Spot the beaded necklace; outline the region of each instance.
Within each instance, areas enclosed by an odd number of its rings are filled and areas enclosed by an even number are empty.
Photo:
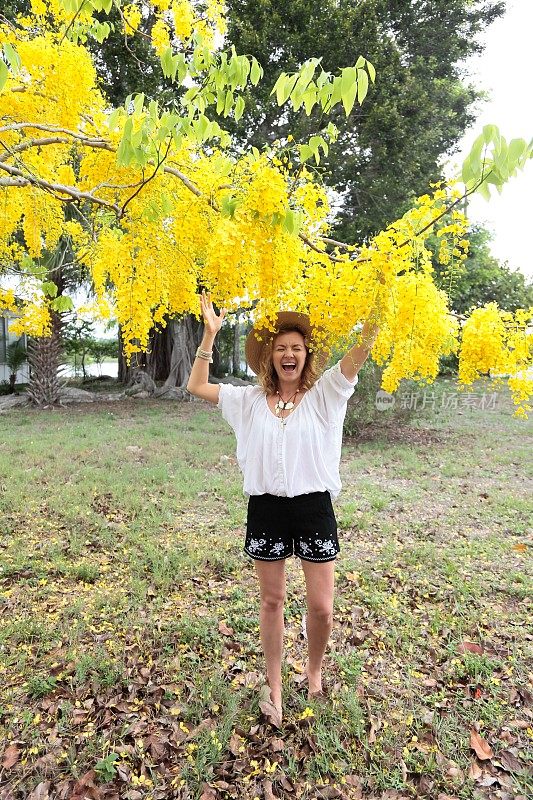
[[[289,414],[293,410],[295,406],[294,401],[296,397],[300,390],[300,388],[286,401],[283,400],[278,390],[276,394],[278,398],[275,405],[275,414],[280,417],[282,424],[285,426],[286,418],[282,416],[282,412],[286,410]]]

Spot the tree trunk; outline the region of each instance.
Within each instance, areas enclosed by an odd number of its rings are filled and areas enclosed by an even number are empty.
[[[153,330],[150,336],[150,340],[149,351],[146,355],[146,371],[154,381],[165,381],[170,373],[173,341],[172,333],[169,320],[165,328],[158,330]]]
[[[125,385],[129,384],[132,380],[134,373],[140,369],[144,369],[146,364],[146,355],[143,353],[136,353],[132,354],[129,365],[126,361],[123,344],[122,333],[119,325],[118,338],[119,349],[118,362],[118,381]]]
[[[203,324],[190,314],[179,320],[175,319],[170,321],[168,325],[172,339],[172,347],[170,369],[163,388],[179,387],[184,388],[187,383],[195,357],[195,352],[200,342],[203,331]]]
[[[154,329],[150,334],[148,352],[133,354],[129,366],[126,362],[120,328],[119,335],[118,379],[120,383],[130,384],[136,371],[143,370],[155,381],[165,381],[170,373],[173,342],[173,338],[170,320],[164,329],[158,330]]]
[[[232,374],[235,376],[239,375],[241,368],[240,366],[241,362],[240,337],[241,333],[241,329],[240,325],[237,320],[233,329],[233,338],[232,361]]]
[[[61,361],[61,320],[58,314],[52,313],[52,336],[33,339],[28,345],[28,360],[30,367],[30,381],[27,392],[32,401],[37,405],[46,406],[53,405],[59,402],[62,383],[58,373]]]

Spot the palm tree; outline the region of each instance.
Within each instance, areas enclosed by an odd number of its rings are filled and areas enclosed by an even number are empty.
[[[12,342],[7,348],[6,353],[6,362],[10,372],[9,381],[10,393],[14,393],[15,389],[17,373],[20,368],[26,361],[28,356],[26,348],[24,345],[23,337],[20,337],[16,342]]]

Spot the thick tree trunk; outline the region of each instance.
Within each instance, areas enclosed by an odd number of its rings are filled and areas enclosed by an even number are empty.
[[[32,401],[37,405],[44,406],[54,405],[59,402],[62,382],[59,376],[59,369],[61,361],[61,317],[57,314],[52,314],[52,332],[50,337],[35,338],[28,343],[28,360],[30,367],[30,381],[27,392]]]
[[[168,326],[172,340],[172,347],[170,369],[163,388],[179,387],[185,388],[192,368],[196,350],[201,340],[203,324],[190,314],[179,320],[175,319],[169,322]]]
[[[170,321],[166,327],[160,330],[153,330],[150,335],[148,352],[133,354],[130,365],[127,364],[124,354],[122,338],[119,329],[119,354],[118,377],[119,382],[126,384],[131,383],[135,373],[140,370],[144,371],[155,381],[165,381],[170,373],[173,339]]]
[[[160,330],[154,330],[150,337],[150,342],[149,351],[146,355],[146,371],[154,381],[165,381],[169,374],[171,366],[172,346],[173,342],[172,333],[170,329],[170,323],[167,323],[166,327]]]
[[[120,326],[119,325],[118,338],[119,351],[118,360],[118,381],[123,384],[126,385],[130,384],[135,372],[146,367],[146,354],[142,353],[134,353],[131,358],[129,365],[126,361],[124,352],[122,335]]]

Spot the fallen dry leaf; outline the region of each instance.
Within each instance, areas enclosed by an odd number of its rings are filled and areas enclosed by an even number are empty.
[[[470,731],[470,747],[473,749],[480,760],[486,760],[493,757],[493,752],[489,744],[473,729]]]
[[[99,788],[96,786],[95,781],[96,774],[94,770],[90,770],[78,780],[74,786],[72,795],[69,800],[101,800],[102,795]]]
[[[509,750],[506,750],[499,752],[497,757],[499,764],[496,765],[501,767],[502,769],[508,772],[518,772],[522,769],[523,765],[515,755]]]
[[[282,727],[282,718],[280,713],[271,700],[270,688],[266,683],[260,690],[259,696],[260,698],[259,706],[262,713],[273,726],[279,729]]]
[[[268,780],[264,780],[263,784],[264,800],[277,800],[273,792],[273,786],[272,781]]]
[[[205,782],[202,786],[202,793],[199,800],[217,800],[217,794],[215,790]]]
[[[38,784],[28,796],[27,800],[48,800],[49,796],[50,781],[43,781]]]
[[[478,764],[474,761],[471,761],[468,773],[468,777],[474,780],[478,780],[482,774],[482,770]]]
[[[20,756],[20,750],[16,745],[12,744],[7,747],[4,753],[2,761],[2,766],[6,769],[11,769],[18,760]]]
[[[467,641],[462,641],[457,647],[457,652],[462,653],[469,652],[477,654],[483,654],[485,648],[475,643]]]
[[[234,634],[234,629],[227,625],[225,621],[220,621],[218,627],[220,633],[224,636],[233,636]]]

